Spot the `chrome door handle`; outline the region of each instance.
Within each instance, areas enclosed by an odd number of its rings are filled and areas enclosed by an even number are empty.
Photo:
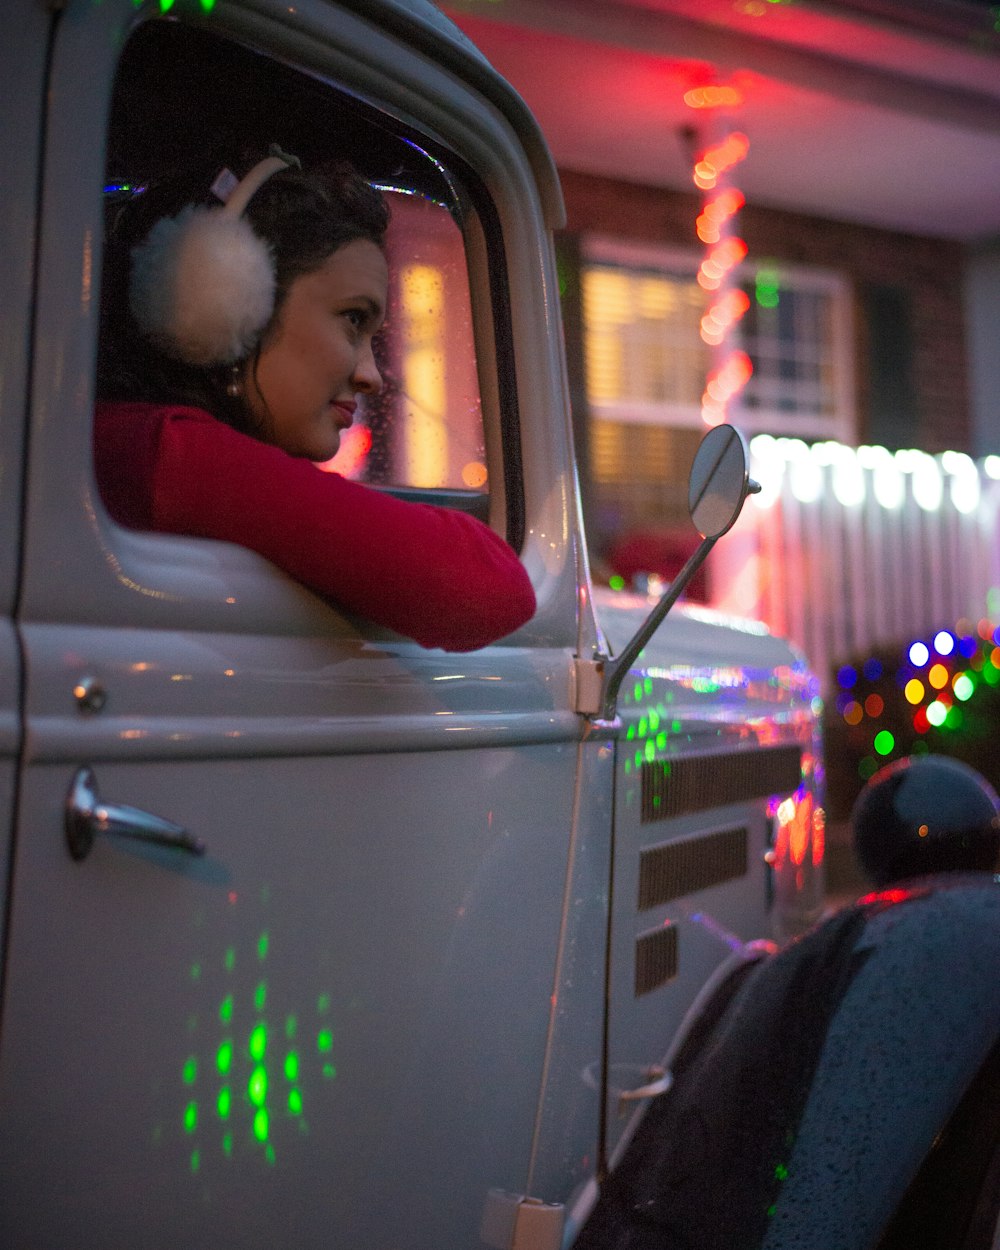
[[[81,767],[73,777],[65,802],[64,823],[67,846],[73,859],[82,860],[90,853],[96,835],[107,834],[178,849],[199,856],[205,853],[205,844],[173,822],[129,806],[104,803],[99,796],[94,775],[89,767]]]

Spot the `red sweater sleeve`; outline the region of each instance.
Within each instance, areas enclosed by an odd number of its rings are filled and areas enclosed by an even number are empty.
[[[530,619],[536,607],[533,588],[513,549],[478,520],[458,511],[400,500],[317,467],[229,428],[200,410],[111,404],[115,425],[137,419],[140,428],[153,413],[159,426],[155,457],[149,456],[150,434],[133,427],[130,443],[136,494],[146,480],[149,504],[136,499],[131,510],[156,530],[231,541],[252,549],[340,607],[416,640],[420,645],[459,651],[474,650],[509,634]],[[99,418],[97,468],[102,480],[101,428]],[[123,467],[119,453],[114,474],[120,488]]]

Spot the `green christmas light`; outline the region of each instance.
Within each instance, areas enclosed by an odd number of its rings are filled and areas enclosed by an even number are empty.
[[[887,730],[882,730],[875,736],[874,743],[874,748],[877,753],[882,756],[887,756],[892,753],[895,746],[895,740],[893,734]]]
[[[780,296],[780,286],[779,275],[774,270],[759,270],[756,276],[755,285],[755,299],[760,306],[771,309],[778,307]]]

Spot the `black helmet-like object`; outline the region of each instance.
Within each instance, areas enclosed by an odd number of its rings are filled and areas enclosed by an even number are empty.
[[[1000,799],[983,777],[965,763],[945,757],[929,755],[900,760],[878,771],[861,791],[852,815],[855,854],[863,874],[878,888],[909,877],[954,870],[989,871],[995,868],[1000,847]]]

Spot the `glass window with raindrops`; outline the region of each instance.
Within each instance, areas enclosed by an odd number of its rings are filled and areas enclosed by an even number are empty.
[[[365,401],[335,458],[326,467],[370,484],[485,493],[488,480],[481,405],[472,335],[472,316],[463,235],[447,206],[414,190],[383,186],[392,214],[388,244],[390,284],[388,316],[377,347],[384,388],[378,396]]]

